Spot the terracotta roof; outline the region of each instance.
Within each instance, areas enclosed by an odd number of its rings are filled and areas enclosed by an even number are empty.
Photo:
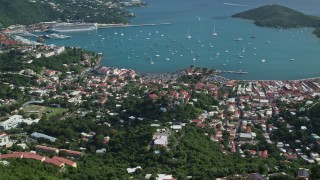
[[[68,159],[56,156],[55,155],[52,159],[58,160],[59,161],[70,166],[76,167],[76,162],[72,161]]]
[[[13,158],[22,158],[22,153],[13,153],[9,154],[0,154],[0,159]]]
[[[55,152],[59,149],[50,147],[38,145],[34,147],[37,149],[49,151],[53,151]]]
[[[55,159],[48,158],[44,160],[44,162],[52,164],[56,166],[60,167],[64,166],[64,162],[63,164],[62,162]]]
[[[22,153],[23,157],[24,158],[37,160],[42,161],[46,160],[45,159],[45,157],[43,156],[39,156],[41,155],[26,152],[24,152]]]
[[[78,155],[82,155],[82,152],[70,150],[64,149],[60,149],[60,151],[65,151],[69,154]]]

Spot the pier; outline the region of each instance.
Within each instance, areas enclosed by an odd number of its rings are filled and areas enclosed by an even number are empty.
[[[248,72],[241,70],[236,71],[232,71],[228,70],[230,71],[216,71],[220,74],[222,73],[235,74],[248,74]]]
[[[150,23],[152,24],[135,24],[137,25],[131,24],[97,24],[97,27],[100,28],[119,28],[134,27],[150,26],[156,26],[167,25],[171,25],[171,23],[160,23],[156,24]]]

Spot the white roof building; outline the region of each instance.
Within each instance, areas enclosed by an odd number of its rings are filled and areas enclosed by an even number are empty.
[[[20,115],[14,115],[10,117],[9,118],[9,119],[5,121],[1,122],[0,123],[0,131],[1,129],[4,130],[8,130],[13,128],[17,128],[21,123],[25,123],[29,125],[33,124],[34,123],[38,123],[40,119],[39,118],[34,120],[30,118],[26,119],[25,119]]]
[[[156,145],[165,146],[168,144],[168,137],[163,135],[156,136],[156,139],[154,140],[154,144]]]

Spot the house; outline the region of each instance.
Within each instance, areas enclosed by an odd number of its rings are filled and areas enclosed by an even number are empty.
[[[56,156],[55,155],[52,159],[58,160],[59,161],[65,164],[75,168],[77,167],[77,163],[68,159]]]
[[[42,152],[52,154],[57,154],[59,153],[59,149],[45,146],[37,145],[36,147],[35,145],[35,150],[38,152]]]
[[[96,154],[102,154],[106,153],[106,149],[104,148],[100,149],[98,149],[96,150]]]
[[[39,161],[43,162],[46,158],[43,156],[41,156],[37,154],[25,152],[20,153],[22,154],[23,158],[30,159],[38,160]],[[18,154],[21,152],[15,152],[13,153],[18,153]]]
[[[261,174],[257,173],[250,173],[252,174],[248,174],[248,179],[253,180],[264,180],[264,178]]]
[[[78,158],[82,156],[84,154],[82,152],[70,150],[64,149],[60,149],[60,151],[65,151],[67,154],[67,156],[74,157],[74,158]]]
[[[248,141],[252,140],[252,134],[250,133],[240,133],[240,137],[239,135],[240,139],[240,140],[244,141]]]
[[[13,153],[9,154],[0,154],[0,159],[15,158],[22,158],[22,156],[23,158],[22,153]]]
[[[61,168],[65,166],[65,164],[58,160],[50,158],[48,158],[43,161],[46,163],[48,163]]]
[[[34,139],[42,138],[46,139],[52,142],[55,142],[57,138],[53,137],[40,133],[35,132],[31,134],[31,137],[36,138]]]
[[[127,168],[127,172],[129,173],[133,173],[138,169],[142,169],[141,166],[138,166],[134,168]]]
[[[298,179],[302,179],[305,180],[309,179],[309,169],[301,168],[299,168],[298,171]]]
[[[174,179],[172,175],[162,174],[158,174],[158,177],[155,179],[160,180],[177,180],[175,177]]]
[[[34,123],[38,123],[40,119],[36,119],[34,120],[30,118],[26,119],[25,119],[20,115],[14,115],[10,117],[9,118],[9,119],[5,121],[1,122],[0,123],[0,131],[1,129],[4,130],[8,130],[13,128],[17,128],[21,123],[25,123],[29,125],[33,124]]]
[[[0,147],[6,146],[9,142],[9,137],[6,133],[2,132],[0,132]]]

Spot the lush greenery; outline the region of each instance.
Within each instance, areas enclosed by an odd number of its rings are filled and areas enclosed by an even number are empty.
[[[6,166],[0,165],[0,169],[1,175],[0,179],[13,180],[19,179],[28,180],[40,179],[43,180],[57,180],[62,178],[62,174],[57,171],[56,167],[55,167],[51,165],[42,163],[38,161],[26,159],[22,159],[16,160],[12,159],[8,161],[10,161],[10,165]]]
[[[4,27],[5,26],[16,24],[29,24],[38,22],[43,21],[52,20],[56,18],[56,16],[57,12],[56,12],[46,3],[32,3],[28,1],[24,0],[0,0],[0,23],[2,23]]]
[[[29,24],[60,19],[63,21],[69,21],[80,22],[84,21],[87,22],[110,23],[114,22],[117,23],[124,22],[128,22],[125,16],[129,14],[128,13],[118,8],[113,8],[109,9],[104,5],[99,6],[96,1],[77,1],[77,3],[70,3],[69,1],[53,0],[49,1],[57,5],[57,7],[50,5],[49,2],[36,0],[35,2],[24,0],[0,0],[0,22],[4,27],[15,24],[23,24],[27,25]]]
[[[313,16],[309,15],[306,15],[302,13],[286,7],[278,5],[267,5],[265,6],[264,6],[253,9],[243,12],[235,14],[231,17],[242,18],[252,20],[254,21],[256,25],[261,26],[271,27],[278,28],[284,28],[307,27],[313,27],[317,28],[320,27],[320,17]],[[318,29],[313,32],[313,33],[320,37],[320,30]]]
[[[18,50],[12,50],[8,52],[0,54],[0,72],[18,72],[25,69],[31,69],[38,73],[45,69],[43,68],[61,71],[62,72],[73,71],[77,74],[81,72],[83,68],[79,63],[84,60],[82,55],[85,53],[89,54],[89,56],[93,57],[92,60],[95,61],[97,60],[97,56],[95,53],[76,48],[69,48],[67,47],[65,51],[59,55],[46,58],[47,57],[42,57],[38,59],[34,59],[32,63],[25,63],[31,59],[32,54],[25,54]],[[23,78],[27,80],[27,77]]]

